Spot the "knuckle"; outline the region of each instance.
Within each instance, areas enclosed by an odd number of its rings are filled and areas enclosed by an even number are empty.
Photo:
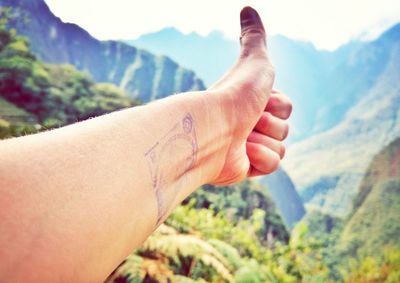
[[[286,151],[286,148],[284,144],[282,143],[280,143],[279,154],[281,159],[283,159],[285,155]]]
[[[293,104],[291,100],[289,99],[287,99],[286,107],[287,109],[287,118],[289,118],[292,112],[293,108]]]
[[[280,141],[282,141],[286,139],[288,135],[289,130],[289,126],[288,123],[284,123],[282,127],[281,137],[280,135],[279,140]]]
[[[271,123],[272,118],[272,114],[271,114],[268,112],[264,112],[262,116],[261,122],[262,120],[262,126],[264,129],[270,125]]]
[[[285,129],[283,137],[283,140],[286,139],[289,133],[289,124],[287,123],[285,123]]]
[[[264,112],[260,118],[256,125],[256,129],[259,131],[263,133],[268,129],[271,117],[268,115],[271,115],[267,112]]]

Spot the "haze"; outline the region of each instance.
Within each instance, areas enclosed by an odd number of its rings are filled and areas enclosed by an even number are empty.
[[[285,0],[254,0],[250,1],[230,0],[205,0],[201,1],[187,0],[176,0],[162,1],[148,0],[144,1],[128,0],[115,0],[111,1],[103,0],[46,0],[52,11],[66,22],[73,22],[87,30],[98,39],[133,39],[145,33],[157,31],[163,28],[172,26],[186,33],[194,31],[204,36],[213,30],[221,30],[228,38],[237,38],[239,31],[238,14],[243,5],[251,5],[259,10],[269,34],[282,34],[292,38],[310,41],[318,48],[331,50],[353,39],[372,39],[378,36],[381,32],[400,20],[400,0],[355,0],[351,1],[345,0],[328,1],[314,0],[295,1]]]

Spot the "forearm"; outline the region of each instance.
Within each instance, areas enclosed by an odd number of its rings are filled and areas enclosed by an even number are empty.
[[[79,267],[80,273],[75,275],[102,279],[135,247],[143,241],[180,201],[201,185],[211,180],[222,168],[229,138],[228,115],[222,111],[221,101],[215,94],[198,92],[178,95],[147,105],[121,111],[52,131],[22,138],[0,142],[1,159],[0,164],[0,206],[2,217],[0,239],[1,246],[0,255],[1,260],[0,275],[10,276],[24,273],[39,276],[53,276],[63,270],[63,274],[73,274]],[[84,280],[84,278],[65,278],[65,280]]]

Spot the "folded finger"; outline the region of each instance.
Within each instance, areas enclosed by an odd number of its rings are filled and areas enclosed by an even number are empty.
[[[264,112],[261,116],[255,127],[256,131],[263,134],[280,141],[284,140],[287,137],[289,128],[288,124],[285,121],[274,116],[270,113],[268,112]]]
[[[249,142],[255,143],[263,145],[277,153],[280,156],[281,160],[284,156],[285,152],[285,147],[283,143],[277,140],[262,134],[255,131],[253,131],[249,136],[247,140]]]
[[[265,146],[257,143],[247,142],[246,147],[247,153],[250,163],[250,169],[248,175],[250,177],[258,175],[263,175],[271,173],[275,171],[278,167],[280,162],[280,158],[278,154]]]
[[[268,103],[265,109],[265,111],[266,111],[277,117],[281,119],[287,119],[290,117],[292,110],[292,103],[288,97],[284,94],[275,90],[272,90]]]

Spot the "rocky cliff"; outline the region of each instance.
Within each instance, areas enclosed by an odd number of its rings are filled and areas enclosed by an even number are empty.
[[[49,63],[70,63],[80,70],[89,72],[97,82],[110,82],[124,89],[130,97],[139,99],[144,102],[163,97],[179,92],[204,89],[202,81],[191,71],[183,68],[166,56],[155,56],[148,52],[117,41],[99,41],[92,37],[88,32],[76,25],[63,22],[51,12],[49,8],[43,0],[0,0],[0,6],[12,7],[16,16],[10,24],[17,29],[19,33],[29,37],[33,53],[40,59]]]

